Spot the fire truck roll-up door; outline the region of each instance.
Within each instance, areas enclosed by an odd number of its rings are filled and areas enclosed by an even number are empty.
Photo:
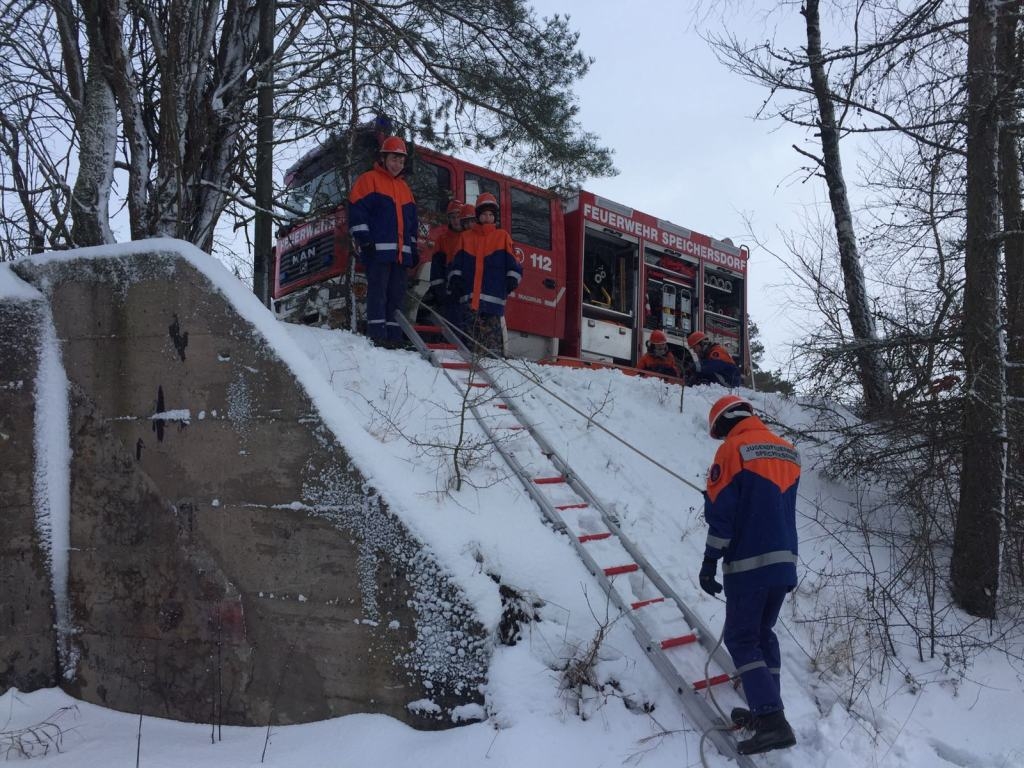
[[[646,313],[644,325],[647,330],[662,329],[669,338],[670,343],[682,348],[688,335],[695,327],[694,311],[696,303],[695,282],[699,264],[679,256],[661,252],[648,246],[645,250]],[[649,333],[645,333],[645,338],[649,337]]]
[[[581,357],[626,365],[634,365],[634,345],[636,277],[638,260],[638,242],[631,237],[587,225],[584,231],[582,290]]]
[[[703,272],[704,296],[703,330],[711,340],[721,344],[741,366],[744,359],[745,345],[743,334],[742,320],[745,310],[744,303],[745,299],[744,280],[742,276],[728,270],[705,266]]]

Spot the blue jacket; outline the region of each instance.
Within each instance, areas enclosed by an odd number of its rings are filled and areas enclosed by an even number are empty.
[[[514,287],[520,283],[523,268],[515,261],[511,236],[504,230],[498,228],[493,224],[481,224],[462,233],[458,248],[448,270],[448,287],[451,295],[452,277],[458,277],[464,287],[462,294],[451,298],[484,315],[503,316],[508,292],[505,278],[513,278]]]
[[[431,260],[429,286],[443,292],[446,288],[448,266],[453,260],[461,238],[462,232],[447,228],[437,241],[436,248]]]
[[[418,225],[416,206],[411,190],[402,177],[393,177],[378,163],[371,170],[360,175],[353,186],[349,198],[349,232],[358,244],[361,260],[369,262],[398,262],[408,267],[414,266],[417,260],[417,247]]]
[[[796,587],[797,538],[795,510],[800,471],[800,457],[793,445],[771,432],[758,417],[750,415],[733,428],[719,448],[708,474],[705,496],[705,518],[709,526],[704,556],[723,560],[723,581],[727,595],[772,586]]]

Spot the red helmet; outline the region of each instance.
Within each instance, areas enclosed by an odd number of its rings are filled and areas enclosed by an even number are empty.
[[[706,334],[701,331],[695,331],[687,336],[687,345],[692,348],[696,346],[700,342],[706,339]]]
[[[381,145],[379,150],[380,154],[396,154],[405,156],[408,154],[405,142],[400,137],[392,136],[385,139]]]
[[[460,218],[464,220],[465,219],[476,219],[476,207],[472,204],[467,203],[462,205],[461,210]]]
[[[449,203],[446,209],[446,214],[450,216],[453,215],[462,215],[463,205],[461,201],[453,199]]]
[[[475,205],[475,211],[478,217],[483,208],[492,208],[497,217],[499,210],[499,205],[494,195],[490,193],[484,192],[478,196]]]
[[[667,338],[665,334],[662,330],[654,330],[650,336],[650,342],[653,344],[667,344]]]
[[[727,395],[718,399],[712,406],[709,412],[708,420],[710,437],[721,440],[727,432],[724,428],[729,420],[749,417],[753,415],[753,405],[746,399],[736,395]]]

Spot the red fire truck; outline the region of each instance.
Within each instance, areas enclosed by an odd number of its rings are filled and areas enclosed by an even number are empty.
[[[453,197],[472,204],[483,191],[495,195],[500,205],[499,225],[510,231],[524,279],[505,307],[509,355],[531,359],[559,359],[628,366],[636,364],[653,329],[663,328],[677,354],[684,354],[686,334],[698,329],[725,346],[745,371],[749,371],[746,331],[746,278],[748,251],[583,191],[564,201],[549,191],[459,159],[416,146],[411,151],[407,178],[417,201],[420,224],[420,262],[411,288],[420,295],[426,290],[430,256],[445,225],[445,208]],[[365,283],[357,269],[350,269],[345,198],[350,181],[340,170],[345,138],[340,137],[307,154],[287,172],[288,206],[296,218],[279,232],[275,253],[274,307],[280,317],[308,323],[351,316],[347,295],[365,296]],[[363,159],[349,179],[371,166],[381,135],[369,131],[359,133],[357,151]]]

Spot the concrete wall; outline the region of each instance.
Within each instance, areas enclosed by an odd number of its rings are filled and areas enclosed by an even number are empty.
[[[356,712],[383,712],[421,727],[444,727],[451,719],[405,707],[427,697],[445,709],[479,699],[490,647],[470,608],[435,563],[368,486],[293,377],[260,337],[186,260],[172,253],[18,266],[18,274],[47,293],[71,386],[72,502],[70,584],[75,664],[65,688],[83,699],[120,709],[190,720],[250,724],[298,722]],[[452,646],[464,648],[465,657],[453,658]]]
[[[9,687],[30,690],[52,684],[56,677],[56,651],[50,576],[45,549],[38,536],[33,496],[34,482],[35,385],[39,362],[38,355],[40,321],[45,308],[42,302],[0,302],[0,689]]]

